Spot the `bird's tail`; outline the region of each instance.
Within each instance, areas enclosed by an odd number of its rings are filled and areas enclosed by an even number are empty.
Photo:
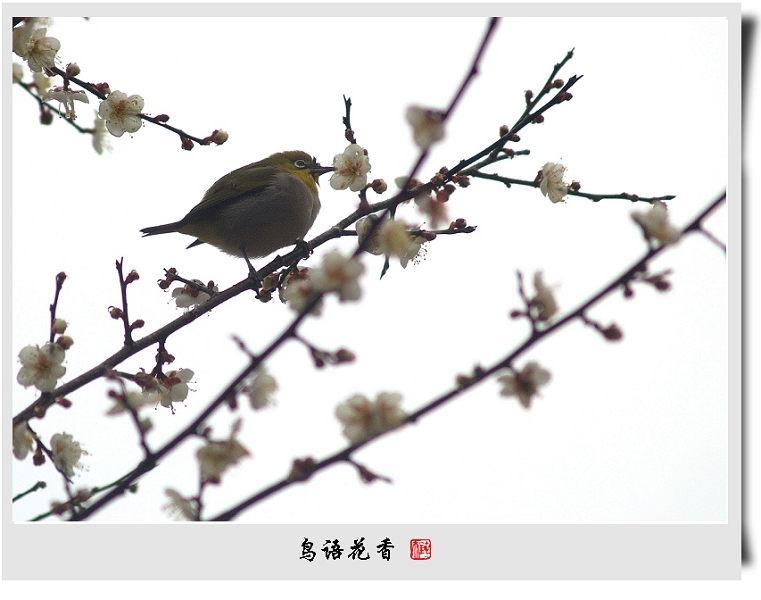
[[[172,223],[161,225],[144,228],[140,230],[143,235],[143,237],[167,233],[176,232],[178,231],[180,225],[180,221]]]

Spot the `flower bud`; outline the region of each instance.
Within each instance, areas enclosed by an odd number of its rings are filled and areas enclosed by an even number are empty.
[[[211,136],[211,141],[217,145],[221,145],[225,143],[228,139],[229,135],[226,131],[222,130],[215,130]]]
[[[141,433],[145,434],[153,428],[153,424],[150,418],[146,417],[139,421],[139,428]]]
[[[90,499],[91,495],[91,491],[88,489],[81,489],[76,492],[75,499],[79,502],[85,502]]]
[[[268,275],[263,279],[262,284],[261,291],[270,291],[276,289],[278,285],[279,281],[279,274],[273,273]]]
[[[338,363],[343,363],[352,362],[356,359],[356,355],[350,350],[342,348],[336,352],[335,357]]]
[[[69,63],[71,64],[67,65],[66,72],[66,77],[68,78],[75,77],[80,74],[80,69],[77,63]]]
[[[53,323],[52,328],[53,333],[57,334],[61,334],[65,333],[67,327],[67,323],[64,319],[56,318]]]
[[[33,464],[36,466],[40,466],[46,462],[45,456],[42,451],[42,449],[38,447],[33,456]]]
[[[56,344],[65,350],[68,350],[74,343],[73,339],[67,335],[61,335],[56,339]]]
[[[40,123],[43,125],[50,125],[53,121],[53,114],[46,106],[42,106],[40,114]]]

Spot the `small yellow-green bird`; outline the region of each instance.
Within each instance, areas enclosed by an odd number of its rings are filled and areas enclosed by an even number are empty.
[[[308,153],[301,151],[287,151],[274,154],[265,159],[234,170],[216,181],[206,192],[201,201],[180,221],[141,229],[144,236],[176,232],[196,237],[188,248],[204,243],[210,244],[231,255],[248,259],[264,257],[279,249],[300,242],[313,224],[321,207],[318,192],[319,176],[335,168],[322,166]]]

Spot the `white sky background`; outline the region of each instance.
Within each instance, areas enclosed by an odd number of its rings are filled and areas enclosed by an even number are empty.
[[[246,276],[245,264],[207,246],[185,250],[191,238],[177,234],[141,240],[140,228],[181,218],[220,175],[280,150],[304,149],[325,164],[344,148],[342,93],[353,99],[352,123],[359,142],[368,149],[373,175],[391,181],[408,170],[417,155],[402,113],[409,103],[445,107],[459,85],[485,29],[487,19],[58,19],[47,32],[60,40],[62,63],[78,61],[84,79],[145,98],[145,113],[171,115],[170,123],[200,138],[221,127],[231,134],[225,146],[181,151],[176,135],[149,124],[130,137],[112,138],[113,152],[98,156],[86,138],[58,119],[51,127],[39,126],[37,105],[20,87],[13,91],[13,372],[22,346],[45,342],[56,272],[68,273],[58,310],[75,342],[66,359],[68,381],[121,348],[124,329],[107,315],[107,306],[120,304],[116,258],[142,277],[129,287],[130,318],[146,320],[146,335],[182,314],[155,282],[173,265],[185,277],[214,280],[223,290]],[[395,482],[365,486],[351,466],[335,466],[245,512],[238,520],[255,523],[516,523],[723,522],[727,516],[727,281],[725,256],[704,238],[691,236],[653,263],[653,270],[673,269],[673,289],[665,295],[639,285],[632,300],[612,296],[589,314],[605,324],[614,319],[624,331],[623,343],[607,343],[593,330],[574,324],[534,347],[516,365],[537,359],[554,379],[528,412],[491,382],[358,452],[355,459]],[[519,304],[514,270],[521,269],[529,280],[537,268],[556,289],[562,312],[574,308],[642,255],[647,245],[628,215],[647,206],[572,198],[556,206],[534,189],[475,180],[449,200],[450,214],[479,227],[472,235],[442,236],[429,245],[426,260],[403,271],[396,263],[380,282],[381,257],[365,256],[364,298],[357,305],[328,301],[322,317],[305,322],[303,336],[323,348],[349,347],[359,355],[356,364],[316,371],[304,347],[290,342],[267,363],[280,386],[276,408],[254,414],[245,404],[235,416],[223,410],[210,422],[218,438],[226,437],[237,414],[245,418],[240,438],[253,454],[205,494],[206,516],[212,516],[287,475],[292,460],[310,455],[319,460],[345,446],[334,407],[356,392],[400,391],[410,413],[453,385],[455,374],[497,361],[524,340],[528,324],[507,317]],[[724,19],[507,19],[501,22],[473,83],[420,176],[482,150],[521,115],[525,89],[538,91],[556,63],[574,46],[577,52],[559,76],[585,75],[573,89],[573,100],[548,111],[545,124],[526,127],[514,149],[530,148],[531,154],[500,165],[502,175],[531,180],[546,161],[562,162],[586,192],[677,196],[668,206],[673,223],[684,226],[725,188],[727,177],[727,28]],[[230,338],[239,335],[256,353],[286,326],[294,314],[277,300],[262,305],[249,293],[238,296],[169,338],[167,348],[177,359],[170,368],[192,368],[196,373],[186,405],[150,414],[156,428],[147,439],[156,448],[194,418],[247,362]],[[90,453],[76,487],[104,485],[133,468],[142,456],[128,418],[105,418],[107,385],[96,382],[71,395],[73,409],[53,408],[36,429],[46,443],[55,432],[70,432]],[[140,483],[140,493],[119,499],[94,517],[95,522],[166,522],[164,487],[189,495],[197,490],[195,453],[202,441],[190,440]],[[65,495],[51,465],[35,468],[14,460],[14,494],[45,478],[51,487],[14,505],[14,520],[28,520]],[[331,189],[326,176],[320,189],[323,208],[308,238],[320,234],[356,207],[356,195]],[[152,369],[155,347],[119,365],[121,370]],[[37,393],[13,384],[13,414],[30,404]],[[727,241],[727,207],[706,223],[715,236]],[[308,266],[332,248],[354,249],[352,237],[318,247]],[[77,107],[81,125],[90,126],[94,105]],[[417,214],[407,207],[399,215],[413,222]]]

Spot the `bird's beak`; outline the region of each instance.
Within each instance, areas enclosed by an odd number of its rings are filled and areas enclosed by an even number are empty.
[[[310,167],[310,171],[317,177],[328,172],[335,171],[334,167],[330,166],[322,166],[317,164]]]

